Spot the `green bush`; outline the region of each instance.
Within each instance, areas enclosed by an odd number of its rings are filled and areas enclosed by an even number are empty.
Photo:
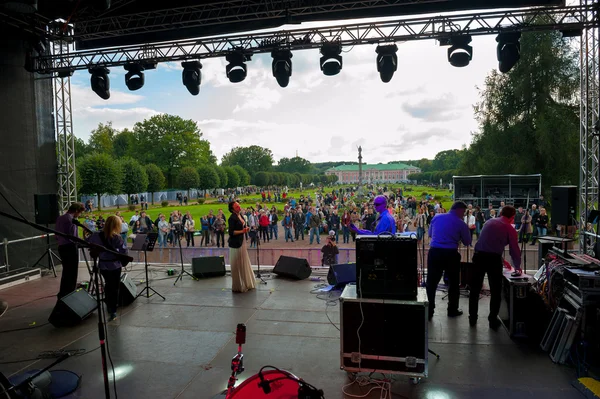
[[[167,207],[169,204],[169,202],[165,200],[161,201],[161,206],[163,207]]]
[[[135,211],[136,205],[134,204],[129,204],[128,206],[128,210],[131,211]]]
[[[421,197],[425,197],[429,194],[426,192],[422,192],[421,195]]]
[[[200,205],[204,204],[205,203],[205,199],[203,198],[199,198],[201,199],[198,199],[197,203]]]

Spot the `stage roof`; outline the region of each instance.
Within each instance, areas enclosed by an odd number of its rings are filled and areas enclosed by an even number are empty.
[[[229,0],[225,1],[171,0],[167,2],[140,0],[112,0],[110,9],[102,11],[92,5],[105,3],[107,0],[38,0],[38,14],[42,19],[52,20],[58,18],[67,19],[74,24],[77,49],[88,49],[177,40],[253,31],[261,29],[276,28],[286,24],[309,22],[382,17],[399,17],[411,15],[457,11],[540,6],[564,6],[565,0],[368,0],[360,1],[338,0]]]

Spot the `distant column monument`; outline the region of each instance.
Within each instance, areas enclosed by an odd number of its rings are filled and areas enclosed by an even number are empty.
[[[358,187],[358,195],[361,196],[362,196],[363,192],[362,187],[362,148],[360,145],[358,148],[359,173],[358,180],[359,178]]]

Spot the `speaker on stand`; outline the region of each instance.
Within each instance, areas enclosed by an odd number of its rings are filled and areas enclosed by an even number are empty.
[[[59,216],[58,198],[57,194],[34,194],[35,218],[35,223],[48,226],[51,224],[55,224],[56,220]],[[53,272],[54,277],[57,277],[54,260],[55,257],[60,262],[62,262],[60,258],[50,247],[50,239],[49,235],[46,235],[46,244],[47,248],[37,261],[34,263],[33,267],[35,267],[41,262],[44,257],[48,256],[48,269]]]

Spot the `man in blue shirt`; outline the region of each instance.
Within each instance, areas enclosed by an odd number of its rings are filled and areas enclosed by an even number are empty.
[[[376,226],[373,231],[369,230],[362,230],[357,228],[354,224],[350,224],[349,226],[351,230],[358,234],[373,234],[377,235],[383,232],[389,232],[395,235],[396,231],[396,224],[394,219],[387,209],[387,200],[385,196],[381,195],[375,198],[374,203],[375,209],[379,215],[376,220]]]
[[[429,303],[429,321],[433,317],[435,306],[435,298],[438,284],[445,270],[449,281],[448,296],[448,305],[447,316],[452,317],[463,315],[462,310],[458,309],[460,290],[460,263],[461,257],[458,251],[458,247],[461,241],[465,246],[471,245],[471,236],[468,226],[463,220],[467,206],[463,201],[457,201],[452,206],[450,212],[438,214],[432,219],[428,233],[431,239],[427,263],[427,292]]]

